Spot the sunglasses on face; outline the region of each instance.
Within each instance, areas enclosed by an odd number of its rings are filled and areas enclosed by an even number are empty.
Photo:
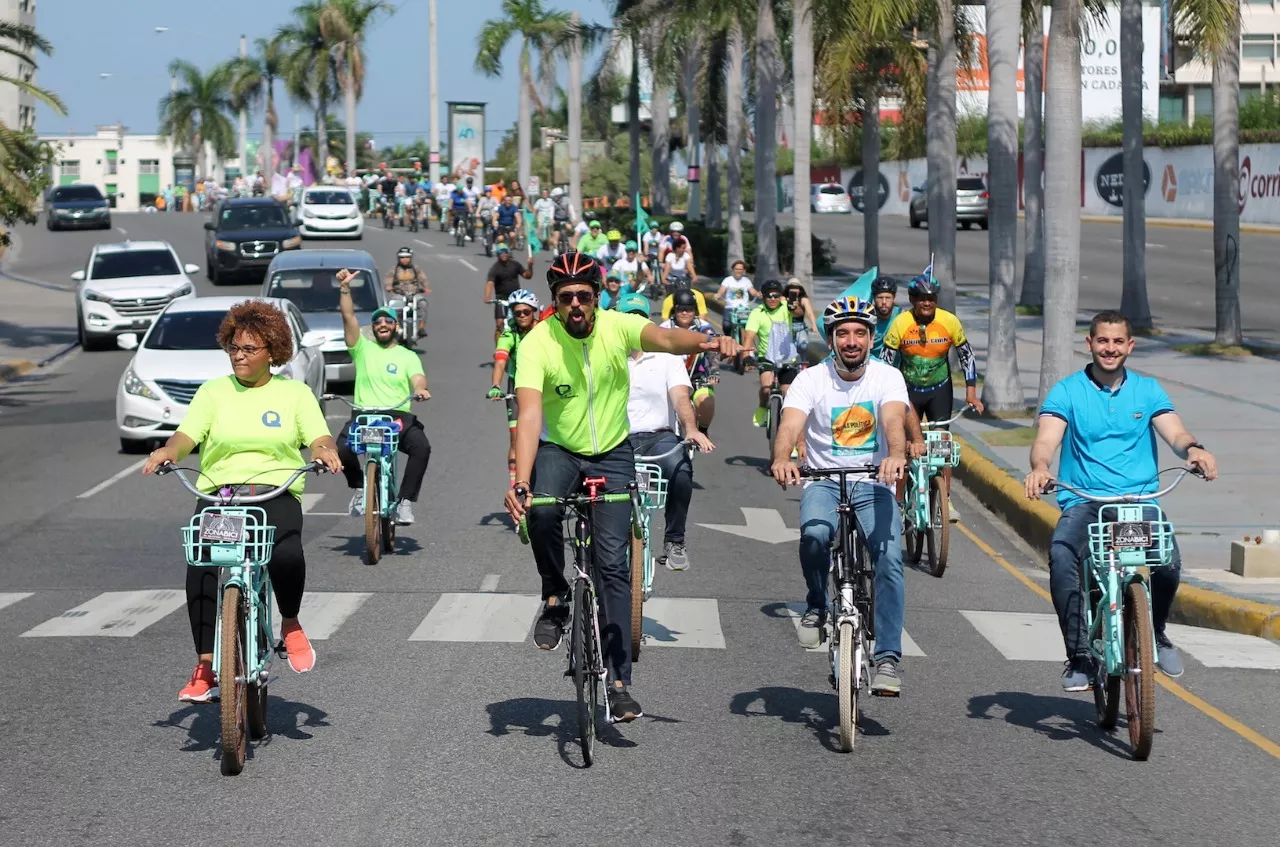
[[[520,318],[529,317],[534,315],[535,311],[531,309],[517,309],[512,311],[513,317]]]
[[[574,291],[562,291],[557,294],[557,300],[560,305],[567,306],[572,305],[575,300],[584,305],[590,305],[595,302],[596,295],[594,291],[590,290],[578,290]]]
[[[391,325],[393,326],[397,323],[394,319],[387,317],[378,317],[377,319],[373,320],[372,325],[377,326],[383,324]]]
[[[780,299],[782,295],[779,293],[775,293],[771,292],[764,295],[765,299]]]
[[[691,314],[695,311],[695,307],[687,306],[679,306],[674,309],[674,313],[680,314],[682,313]]]

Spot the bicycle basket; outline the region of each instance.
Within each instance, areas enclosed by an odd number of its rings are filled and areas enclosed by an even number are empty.
[[[641,496],[643,505],[648,509],[653,510],[664,508],[666,503],[668,488],[668,481],[664,478],[661,467],[646,463],[637,463],[635,467],[637,490]]]
[[[1089,552],[1097,564],[1106,563],[1108,555],[1115,554],[1121,567],[1156,567],[1171,564],[1173,550],[1174,528],[1165,518],[1162,508],[1153,503],[1105,504],[1099,510],[1097,521],[1089,525]]]
[[[951,432],[926,430],[925,434],[927,451],[924,461],[931,467],[939,468],[944,467],[956,467],[959,461],[960,453],[960,446],[958,442],[954,441]]]
[[[275,527],[267,524],[265,511],[258,507],[209,506],[193,516],[187,526],[183,527],[184,550],[188,565],[195,567],[262,567],[269,562],[274,541]]]
[[[400,424],[387,415],[362,415],[357,417],[355,425],[350,428],[348,435],[348,445],[356,455],[393,456],[398,449]]]

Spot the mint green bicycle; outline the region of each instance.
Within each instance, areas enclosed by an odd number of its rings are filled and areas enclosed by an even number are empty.
[[[1190,472],[1202,477],[1200,470],[1185,467],[1164,470],[1182,471],[1169,486],[1152,494],[1096,496],[1054,480],[1045,487],[1046,494],[1058,486],[1100,506],[1096,521],[1089,525],[1089,553],[1081,564],[1081,586],[1087,602],[1083,603],[1087,641],[1096,666],[1093,687],[1098,725],[1107,732],[1117,725],[1121,681],[1124,685],[1127,725],[1134,759],[1146,760],[1151,753],[1155,726],[1155,665],[1158,658],[1150,609],[1150,590],[1144,570],[1169,565],[1173,557],[1174,528],[1155,501],[1174,490]]]
[[[636,482],[638,498],[633,517],[633,533],[630,550],[631,600],[632,608],[632,662],[639,660],[643,638],[643,602],[653,595],[656,558],[653,554],[651,531],[653,515],[659,510],[665,508],[668,490],[668,480],[664,477],[660,466],[652,464],[676,453],[694,447],[694,441],[684,440],[664,453],[648,456],[635,456]]]
[[[961,449],[948,430],[943,429],[961,417],[971,406],[966,404],[950,420],[920,423],[926,439],[926,452],[923,457],[911,459],[902,500],[904,552],[908,563],[917,564],[927,552],[929,572],[936,577],[942,577],[947,566],[949,552],[950,518],[949,492],[950,470],[958,465]]]

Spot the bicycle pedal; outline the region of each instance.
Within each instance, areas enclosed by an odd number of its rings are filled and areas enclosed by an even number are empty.
[[[283,640],[280,640],[273,649],[277,656],[282,659],[287,659],[287,652]]]

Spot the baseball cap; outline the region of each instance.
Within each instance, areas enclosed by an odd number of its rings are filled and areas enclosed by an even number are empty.
[[[394,309],[387,307],[382,307],[375,310],[372,314],[370,320],[371,324],[376,321],[379,317],[389,317],[398,323],[398,316]]]
[[[496,247],[496,254],[510,253],[510,249],[508,247],[505,243],[499,243]]]
[[[591,220],[589,224],[589,228],[597,229],[602,228],[602,223],[598,220]]]
[[[633,293],[629,293],[619,299],[616,308],[618,312],[641,314],[648,318],[650,306],[648,299],[644,295]]]
[[[625,241],[624,249],[627,251],[636,251],[638,248],[636,241],[632,240]]]

